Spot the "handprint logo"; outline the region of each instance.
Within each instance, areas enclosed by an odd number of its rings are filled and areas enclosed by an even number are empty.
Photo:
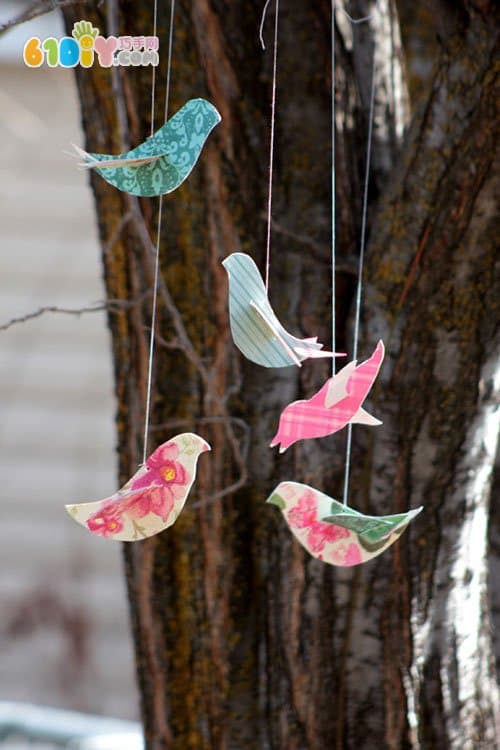
[[[80,58],[80,63],[82,67],[88,68],[92,66],[94,59],[94,46],[95,40],[99,33],[99,29],[92,26],[91,22],[82,20],[74,24],[72,35],[78,43],[81,51]]]

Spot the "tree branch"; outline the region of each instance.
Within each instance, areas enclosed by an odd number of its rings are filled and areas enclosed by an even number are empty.
[[[47,313],[66,314],[80,317],[83,314],[103,311],[107,311],[114,314],[130,309],[142,303],[146,297],[150,295],[150,289],[139,297],[133,300],[113,300],[99,302],[92,306],[88,306],[80,308],[63,308],[56,306],[45,306],[21,316],[13,318],[0,326],[0,331],[6,330],[14,326],[42,316]]]
[[[297,233],[287,228],[282,224],[272,218],[271,225],[273,232],[289,238],[298,244],[303,245],[309,249],[311,257],[325,265],[325,257],[329,260],[329,256],[325,251],[325,245],[317,242],[308,235]],[[356,255],[351,255],[341,259],[337,259],[336,266],[336,273],[345,273],[357,277],[358,273],[358,264]],[[263,212],[260,219],[267,220],[267,215]],[[294,248],[288,247],[288,252],[294,252]]]
[[[226,430],[229,423],[235,424],[242,429],[244,439],[243,448],[240,454],[238,445],[239,458],[241,462],[239,466],[240,474],[239,478],[232,484],[213,494],[202,500],[196,502],[189,505],[188,510],[192,510],[212,504],[226,496],[234,493],[246,485],[248,478],[248,474],[246,469],[246,465],[250,443],[250,435],[251,429],[249,424],[241,418],[229,416],[216,416],[212,417],[202,417],[191,420],[185,419],[171,419],[167,421],[151,427],[151,432],[158,431],[163,429],[184,428],[193,429],[193,423],[202,425],[211,424],[223,424]]]
[[[0,34],[4,33],[9,29],[43,15],[45,15],[64,6],[88,4],[88,0],[38,0],[17,16],[10,20],[0,25]]]

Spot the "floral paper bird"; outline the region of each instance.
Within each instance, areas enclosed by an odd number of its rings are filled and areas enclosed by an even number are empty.
[[[294,337],[283,328],[270,305],[264,283],[257,267],[251,257],[243,253],[233,253],[222,262],[229,276],[229,308],[231,332],[235,344],[249,360],[265,367],[274,368],[294,365],[301,366],[301,362],[308,358],[343,356],[345,355],[322,350],[322,344],[318,343],[317,337],[301,339]]]
[[[384,345],[380,339],[372,356],[356,367],[356,361],[350,362],[334,376],[330,378],[314,396],[307,400],[298,400],[288,405],[281,413],[278,430],[269,447],[280,445],[281,454],[294,443],[303,439],[323,437],[334,433],[346,426],[349,422],[375,426],[383,423],[363,410],[362,405],[379,371],[384,355]]]
[[[221,119],[217,109],[209,102],[200,98],[190,100],[169,120],[149,138],[137,147],[123,154],[116,156],[105,154],[89,153],[75,146],[76,151],[83,159],[81,166],[94,169],[108,182],[122,191],[139,196],[156,196],[174,191],[190,174],[211,131]]]
[[[191,433],[183,433],[158,447],[128,482],[118,492],[103,500],[64,506],[72,518],[94,534],[120,541],[133,541],[146,538],[159,533],[175,522],[183,507],[195,478],[198,458],[201,453],[211,449],[208,443],[199,436]]]
[[[401,536],[412,519],[421,512],[422,507],[404,513],[384,516],[368,516],[351,509],[310,486],[290,481],[280,483],[266,501],[279,507],[289,527],[296,538],[313,557],[336,566],[346,567],[361,564],[381,554]]]

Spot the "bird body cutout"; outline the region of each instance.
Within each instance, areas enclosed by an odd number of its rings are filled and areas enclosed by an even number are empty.
[[[270,445],[272,447],[279,445],[281,454],[295,442],[304,439],[323,437],[334,433],[346,426],[349,422],[375,426],[383,423],[363,410],[362,405],[369,392],[378,373],[384,357],[384,345],[380,339],[372,356],[358,366],[355,360],[350,362],[335,375],[329,379],[315,395],[307,400],[298,400],[288,405],[283,411],[280,417],[278,430]]]
[[[286,480],[278,485],[266,501],[279,507],[293,535],[312,556],[329,564],[342,567],[354,566],[365,562],[381,554],[401,536],[412,519],[421,512],[422,507],[404,513],[384,516],[373,516],[365,515],[346,506],[310,486]]]
[[[134,541],[155,535],[172,525],[180,514],[195,478],[198,458],[201,453],[211,450],[209,444],[198,435],[184,432],[158,447],[134,475],[118,492],[103,500],[64,506],[72,518],[92,533],[119,541]]]
[[[196,163],[207,137],[221,118],[216,108],[209,101],[200,98],[190,100],[158,130],[152,136],[135,148],[118,156],[87,152],[75,146],[76,151],[83,159],[82,166],[95,169],[105,180],[122,191],[139,196],[156,196],[174,191],[188,176]]]
[[[229,309],[231,330],[234,343],[247,358],[257,364],[271,368],[295,365],[300,366],[302,361],[308,358],[343,356],[345,355],[322,350],[322,346],[315,337],[302,339],[293,336],[284,329],[270,305],[264,283],[257,267],[251,257],[243,253],[233,253],[223,261],[229,280]]]

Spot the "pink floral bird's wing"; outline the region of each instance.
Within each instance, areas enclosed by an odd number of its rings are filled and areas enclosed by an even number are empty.
[[[72,518],[94,534],[119,541],[135,541],[149,537],[159,533],[173,524],[181,511],[195,479],[197,463],[200,453],[210,450],[210,446],[200,437],[192,433],[184,433],[158,447],[146,462],[120,490],[108,498],[99,501],[65,506]]]
[[[294,482],[281,482],[266,501],[279,507],[292,533],[312,556],[334,566],[347,567],[363,563],[381,554],[399,538],[410,522],[423,508],[419,508],[404,514],[377,517],[367,516],[341,504],[310,486]],[[336,517],[338,505],[342,510]],[[323,521],[325,517],[332,519],[327,522]]]

